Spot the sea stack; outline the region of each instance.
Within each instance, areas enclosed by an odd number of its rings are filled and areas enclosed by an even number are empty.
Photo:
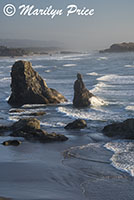
[[[91,105],[91,100],[90,102],[91,97],[95,96],[91,93],[89,91],[85,86],[83,80],[82,81],[82,76],[79,72],[77,75],[77,79],[74,84],[74,96],[73,103],[74,107],[78,108],[82,108],[87,107]]]
[[[22,60],[15,62],[15,63],[12,68],[11,75],[12,80],[11,81],[11,90],[12,92],[10,97],[8,101],[9,104],[13,106],[21,106],[25,104],[56,104],[60,103],[65,102],[67,101],[65,97],[54,89],[48,87],[46,83],[32,67],[32,65],[30,62],[26,61],[21,61]]]

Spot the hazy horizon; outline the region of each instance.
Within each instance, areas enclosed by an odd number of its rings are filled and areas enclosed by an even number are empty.
[[[71,1],[73,0],[43,0],[45,1],[37,0],[23,0],[20,2],[16,0],[1,0],[0,19],[0,23],[2,28],[0,30],[0,39],[11,39],[44,41],[47,42],[53,41],[61,44],[66,48],[81,50],[98,50],[103,49],[109,47],[112,43],[129,42],[133,42],[134,29],[133,24],[134,13],[133,10],[134,2],[130,1],[122,0],[114,1],[106,0],[102,0],[100,3],[96,0],[82,0],[84,1],[77,0]],[[45,8],[51,5],[56,9],[61,9],[66,10],[67,5],[74,4],[81,8],[86,7],[90,9],[95,9],[95,14],[92,16],[77,16],[74,14],[68,17],[64,14],[61,16],[57,16],[53,19],[47,16],[20,16],[18,12],[14,16],[10,17],[5,16],[3,12],[3,7],[8,3],[12,4],[17,7],[23,4],[28,5],[33,5],[37,8]]]

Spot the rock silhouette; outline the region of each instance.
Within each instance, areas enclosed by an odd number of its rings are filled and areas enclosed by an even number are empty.
[[[130,42],[132,43],[124,43],[126,42],[122,43],[116,44],[111,45],[109,49],[107,49],[99,51],[101,53],[106,53],[117,52],[115,53],[120,52],[134,52],[134,43]]]
[[[74,107],[79,108],[87,107],[90,106],[91,103],[90,98],[94,96],[92,93],[91,94],[87,88],[86,88],[82,79],[82,75],[78,73],[77,75],[77,79],[74,84],[74,96],[73,103]]]
[[[11,75],[12,80],[11,85],[11,90],[12,92],[10,97],[8,101],[9,104],[15,106],[20,106],[26,104],[56,104],[67,101],[64,96],[55,90],[56,89],[48,88],[48,87],[45,81],[41,78],[37,72],[33,70],[32,65],[30,62],[26,61],[16,61],[12,68]]]
[[[116,123],[111,124],[104,127],[102,131],[103,131],[104,134],[109,137],[117,137],[125,139],[134,139],[134,119],[132,118],[130,119],[128,119],[122,122]]]

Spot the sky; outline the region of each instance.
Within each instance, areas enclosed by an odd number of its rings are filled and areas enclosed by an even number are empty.
[[[55,41],[61,43],[68,48],[72,48],[82,50],[94,50],[103,49],[109,47],[112,43],[129,42],[134,42],[134,0],[0,0],[0,39],[27,39],[47,41]],[[63,9],[63,15],[57,16],[52,19],[48,16],[20,16],[18,8],[21,4],[28,5],[34,5],[36,8],[41,9],[40,8],[44,9],[48,6],[52,5],[56,9]],[[95,10],[93,16],[79,16],[76,14],[71,14],[68,18],[66,15],[67,10],[66,7],[73,4],[77,6],[80,10],[84,7]],[[16,14],[10,17],[6,16],[3,12],[3,7],[7,4],[13,4],[16,8]]]

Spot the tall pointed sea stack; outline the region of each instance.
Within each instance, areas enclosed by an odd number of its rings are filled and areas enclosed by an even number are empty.
[[[78,73],[77,75],[77,79],[74,84],[74,96],[73,103],[74,107],[79,108],[87,107],[90,106],[91,103],[90,98],[94,96],[92,93],[90,93],[88,89],[87,90],[82,79],[82,75]]]
[[[32,65],[30,62],[26,61],[16,61],[12,68],[11,75],[12,80],[11,85],[11,89],[12,93],[8,101],[9,104],[13,106],[20,106],[26,104],[56,104],[67,101],[64,96],[55,90],[48,87],[45,81],[41,78],[37,72],[33,70]]]

